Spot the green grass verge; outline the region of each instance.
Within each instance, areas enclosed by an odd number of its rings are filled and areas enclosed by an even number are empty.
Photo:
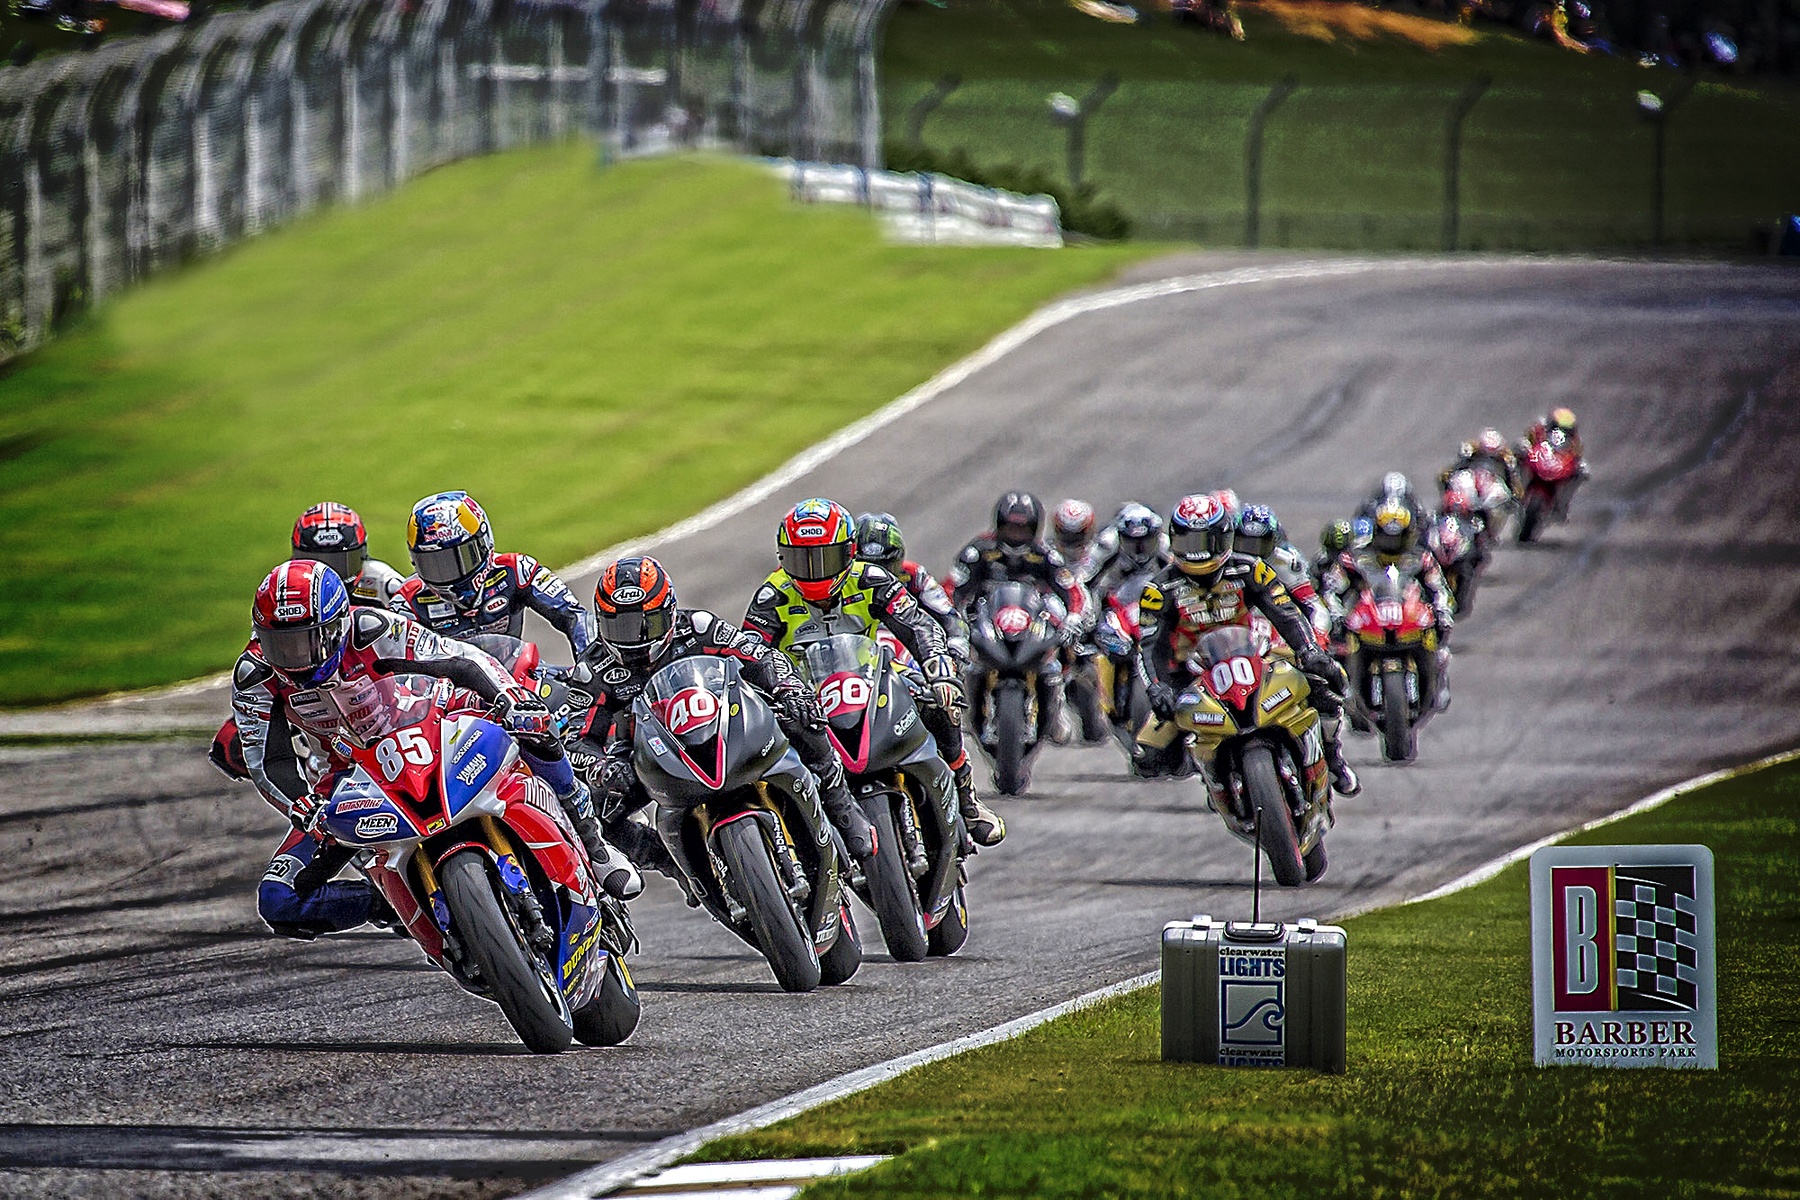
[[[942,9],[905,5],[893,18],[883,52],[887,137],[905,138],[907,109],[944,73],[960,73],[963,85],[923,126],[926,150],[943,157],[959,150],[981,165],[1011,164],[1066,179],[1065,134],[1048,119],[1046,95],[1056,89],[1079,96],[1108,71],[1124,80],[1089,126],[1087,178],[1102,199],[1122,206],[1139,235],[1175,234],[1235,246],[1244,236],[1245,138],[1251,112],[1277,81],[1291,72],[1302,86],[1267,123],[1263,188],[1263,245],[1437,249],[1441,241],[1446,115],[1455,97],[1481,73],[1494,81],[1466,122],[1462,160],[1462,245],[1466,248],[1560,248],[1644,244],[1651,235],[1653,129],[1636,112],[1638,89],[1672,92],[1694,77],[1571,53],[1485,26],[1477,43],[1431,51],[1395,39],[1325,43],[1291,33],[1252,3],[1241,8],[1249,39],[1241,44],[1156,19],[1126,27],[1086,18],[1059,0],[994,0]],[[1769,231],[1782,214],[1800,209],[1800,90],[1787,83],[1708,75],[1669,118],[1666,229],[1670,242],[1749,250],[1754,226]]]
[[[1349,920],[1349,1070],[1345,1076],[1163,1064],[1159,1059],[1158,992],[1153,988],[1047,1024],[1015,1040],[946,1060],[756,1134],[715,1142],[703,1151],[706,1160],[870,1152],[900,1156],[865,1175],[810,1188],[807,1197],[1091,1196],[1791,1196],[1800,1190],[1800,1041],[1800,989],[1795,986],[1800,919],[1800,765],[1786,765],[1717,785],[1574,840],[1596,844],[1700,842],[1716,853],[1721,1069],[1709,1073],[1533,1066],[1526,864],[1460,894]]]
[[[57,342],[0,372],[0,528],[6,529],[7,582],[0,590],[0,704],[17,705],[171,681],[226,668],[245,639],[254,584],[285,552],[291,522],[304,506],[331,497],[361,509],[377,556],[405,565],[404,522],[413,501],[439,489],[465,487],[485,503],[500,544],[560,564],[680,518],[754,480],[800,449],[918,384],[1062,291],[1103,280],[1151,247],[1092,247],[1056,252],[891,246],[860,210],[791,205],[780,182],[746,164],[694,158],[632,163],[601,173],[591,148],[573,145],[505,154],[444,168],[370,205],[320,214],[112,301]]]

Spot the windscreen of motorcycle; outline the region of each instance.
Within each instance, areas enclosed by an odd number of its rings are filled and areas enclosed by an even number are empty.
[[[751,689],[742,685],[736,662],[704,655],[681,659],[654,674],[634,704],[635,732],[634,759],[640,779],[656,799],[688,805],[706,800],[709,794],[754,783],[787,746],[766,703]]]
[[[320,687],[319,692],[336,714],[341,734],[359,748],[368,749],[396,731],[422,723],[432,710],[433,697],[442,681],[434,677],[408,674],[336,680]]]

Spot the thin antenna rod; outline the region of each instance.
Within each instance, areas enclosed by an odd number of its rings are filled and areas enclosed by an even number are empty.
[[[1260,924],[1260,868],[1262,854],[1260,844],[1260,808],[1257,808],[1253,822],[1253,830],[1255,837],[1253,844],[1253,924]]]

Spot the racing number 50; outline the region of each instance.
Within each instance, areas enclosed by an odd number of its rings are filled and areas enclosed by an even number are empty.
[[[407,763],[422,767],[432,765],[434,754],[429,740],[415,728],[405,728],[383,740],[375,749],[376,758],[386,780],[392,782],[402,773]]]

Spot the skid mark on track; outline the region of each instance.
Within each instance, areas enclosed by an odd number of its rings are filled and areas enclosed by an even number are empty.
[[[12,911],[0,911],[0,929],[66,917],[101,914],[156,908],[188,903],[197,903],[248,895],[261,877],[261,869],[252,874],[226,877],[204,887],[132,899],[111,899]]]

